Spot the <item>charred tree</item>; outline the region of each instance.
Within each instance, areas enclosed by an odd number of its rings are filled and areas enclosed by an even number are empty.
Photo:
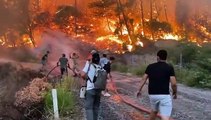
[[[164,6],[165,18],[167,22],[168,22],[168,21],[167,8],[166,2],[165,0]]]
[[[143,37],[145,34],[145,26],[144,23],[145,25],[144,16],[144,11],[143,4],[143,0],[140,0],[140,4],[141,14],[142,25],[143,33]]]
[[[153,0],[150,0],[150,26],[151,30],[152,40],[155,40],[154,36],[154,32],[152,24],[153,22]]]
[[[121,2],[121,0],[117,0],[117,3],[119,7],[120,11],[122,14],[125,25],[128,32],[128,34],[130,45],[132,43],[131,38],[132,38],[131,33],[130,27],[129,27],[128,23],[128,19],[125,14],[124,11],[123,6]]]

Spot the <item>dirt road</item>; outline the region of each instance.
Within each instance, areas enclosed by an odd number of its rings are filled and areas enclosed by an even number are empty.
[[[176,120],[211,120],[211,90],[206,90],[194,88],[192,88],[182,85],[178,84],[178,99],[174,100],[173,101],[173,110],[172,117]],[[150,107],[147,91],[147,85],[144,87],[142,96],[140,98],[136,98],[136,93],[140,84],[141,80],[140,78],[135,76],[122,74],[114,71],[113,75],[113,79],[116,84],[118,92],[122,95],[126,95],[135,100],[139,101],[141,105],[145,106],[146,108],[150,108],[149,105]]]

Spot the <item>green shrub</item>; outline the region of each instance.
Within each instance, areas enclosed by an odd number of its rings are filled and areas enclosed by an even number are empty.
[[[73,112],[75,103],[75,98],[72,92],[71,92],[74,88],[75,84],[75,80],[74,82],[73,78],[69,77],[65,77],[62,82],[62,83],[57,85],[56,87],[57,91],[58,105],[59,110],[59,114],[63,116],[67,115]],[[49,114],[53,114],[53,105],[52,94],[50,90],[47,94],[46,92],[45,99],[45,108],[47,113]]]
[[[64,76],[63,82],[62,82],[60,87],[62,87],[67,90],[73,91],[80,88],[80,83],[78,79],[77,80],[72,78],[73,77],[66,76],[65,78]]]
[[[131,67],[131,70],[132,74],[139,76],[145,75],[144,74],[146,69],[146,65],[142,65],[142,66],[135,67]]]
[[[125,73],[129,72],[128,71],[128,66],[126,65],[124,65],[120,63],[116,63],[112,64],[112,69],[113,71],[117,71]]]
[[[120,63],[116,63],[112,65],[112,70],[117,71],[124,73],[128,73],[128,72],[133,74],[136,75],[141,76],[145,73],[146,65],[140,65],[136,67],[134,66],[124,65]]]
[[[71,113],[72,113],[72,112],[74,108],[75,100],[73,94],[69,91],[63,88],[57,88],[57,94],[58,102],[59,114],[63,116],[67,115]],[[53,114],[53,103],[51,91],[49,91],[45,96],[45,109],[48,114]]]
[[[178,82],[183,83],[189,86],[198,87],[202,87],[211,88],[211,75],[209,74],[210,73],[202,69],[196,67],[193,69],[194,68],[187,69],[189,68],[176,69],[175,72],[176,70],[176,75]]]

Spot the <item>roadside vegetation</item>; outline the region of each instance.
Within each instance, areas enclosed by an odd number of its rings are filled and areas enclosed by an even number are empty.
[[[0,119],[53,119],[53,104],[51,90],[53,88],[51,83],[51,79],[47,80],[43,75],[34,70],[26,69],[21,67],[17,67],[17,65],[10,63],[1,63],[0,66],[1,73],[0,76],[0,91],[1,89],[0,96]],[[55,87],[57,90],[58,103],[60,118],[63,119],[81,119],[81,108],[77,99],[75,92],[78,88],[78,85],[74,79],[70,77],[65,77],[62,81],[58,81]]]
[[[57,93],[58,101],[59,115],[62,117],[69,116],[74,113],[75,108],[76,100],[75,96],[72,90],[74,89],[74,87],[73,85],[75,84],[72,78],[68,77],[65,77],[61,84],[56,85]],[[52,95],[51,91],[48,91],[45,96],[44,98],[45,104],[45,109],[47,115],[51,117],[53,116],[53,102]]]
[[[157,50],[160,49],[166,49],[168,52],[168,62],[174,66],[178,82],[192,87],[207,88],[211,89],[211,48],[211,44],[207,43],[200,46],[199,46],[194,43],[184,42],[186,43],[182,42],[172,47],[164,47],[156,48]],[[134,75],[142,76],[144,74],[146,67],[149,64],[145,64],[137,65],[133,66],[126,63],[126,64],[120,60],[117,59],[116,63],[113,64],[113,70],[125,73],[130,73]],[[145,54],[136,51],[136,54],[142,56]],[[155,56],[157,51],[149,51],[147,52],[151,53],[155,52],[154,53]]]

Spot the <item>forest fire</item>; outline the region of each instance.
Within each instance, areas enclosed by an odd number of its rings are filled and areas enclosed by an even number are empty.
[[[98,48],[107,49],[113,51],[124,51],[123,49],[124,45],[129,51],[133,51],[136,47],[135,46],[143,47],[146,40],[154,41],[161,40],[178,40],[187,39],[187,41],[197,42],[197,44],[208,43],[211,41],[211,31],[210,12],[206,10],[206,5],[211,3],[211,2],[205,0],[201,2],[194,0],[191,4],[185,0],[169,1],[163,0],[159,1],[151,0],[119,0],[115,1],[109,0],[93,0],[87,1],[61,0],[51,4],[49,1],[39,0],[38,1],[32,0],[28,0],[31,2],[12,0],[17,2],[0,1],[0,3],[2,10],[15,12],[12,14],[10,13],[6,13],[10,19],[17,19],[21,21],[20,23],[14,23],[8,22],[4,23],[5,20],[0,21],[0,25],[3,26],[0,32],[0,46],[17,47],[21,45],[24,45],[32,47],[36,47],[41,37],[42,33],[34,34],[42,28],[42,32],[46,29],[59,30],[65,33],[72,38],[76,38],[82,41],[94,45]],[[193,14],[194,9],[197,7],[197,12]],[[27,7],[19,7],[23,5]],[[16,12],[17,11],[25,11],[23,12]],[[167,5],[172,7],[170,9]]]

